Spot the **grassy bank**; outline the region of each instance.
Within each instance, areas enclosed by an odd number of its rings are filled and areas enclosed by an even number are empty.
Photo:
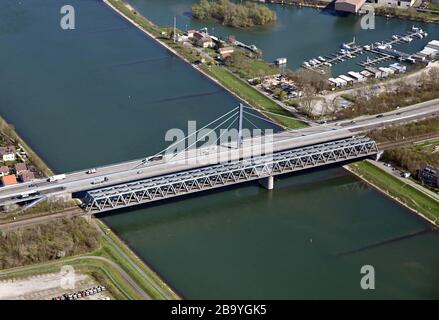
[[[291,114],[285,110],[273,101],[234,75],[230,72],[219,66],[213,66],[209,67],[203,67],[203,70],[217,80],[228,89],[236,93],[241,98],[257,109],[278,114],[279,116],[270,114],[269,117],[285,127],[294,129],[306,127],[306,124],[297,119],[291,117]]]
[[[279,116],[273,115],[268,116],[283,126],[294,129],[299,128],[306,127],[306,124],[292,117],[290,113],[285,110],[272,100],[261,93],[244,81],[240,79],[224,68],[219,66],[201,66],[200,70],[219,82],[219,83],[255,108],[260,110],[279,114]],[[132,20],[162,43],[167,46],[176,51],[178,55],[191,63],[200,59],[199,55],[195,50],[183,46],[170,40],[160,33],[168,28],[160,28],[154,25],[134,10],[129,8],[122,0],[106,0],[128,18]],[[262,61],[253,67],[261,69]]]
[[[0,232],[0,280],[59,271],[62,265],[73,265],[77,271],[91,275],[102,284],[112,289],[113,296],[119,299],[142,299],[149,298],[161,300],[169,299],[170,300],[181,299],[154,271],[149,268],[113,233],[101,222],[95,219],[88,222],[83,218],[72,218],[59,220],[14,230]],[[132,283],[138,286],[137,289]]]
[[[361,161],[351,165],[348,167],[361,177],[392,197],[406,205],[415,211],[423,215],[429,219],[438,223],[439,213],[439,203],[430,197],[409,185],[406,184],[370,163],[366,161]]]
[[[29,161],[33,163],[34,166],[46,176],[50,176],[54,174],[52,170],[48,166],[32,149],[20,136],[15,130],[15,128],[10,124],[0,115],[0,133],[6,136],[13,141],[18,144],[22,145],[26,151],[28,155]]]
[[[181,298],[150,268],[132,251],[108,228],[101,221],[96,219],[96,222],[99,227],[105,234],[109,238],[102,237],[102,249],[96,255],[104,256],[118,263],[127,273],[131,275],[134,280],[154,299],[163,300],[177,300]],[[121,251],[130,259],[134,266],[119,252]],[[145,276],[141,275],[137,269],[140,269]]]

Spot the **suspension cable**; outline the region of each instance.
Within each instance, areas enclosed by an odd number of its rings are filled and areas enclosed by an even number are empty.
[[[149,158],[152,157],[159,156],[157,155],[161,154],[173,146],[177,145],[195,134],[211,125],[230,114],[231,113],[237,110],[240,107],[236,107],[224,114],[218,118],[212,121],[206,125],[196,131],[185,137],[173,143],[162,150],[158,152],[152,156],[143,159],[142,161],[144,161]],[[139,165],[136,166],[136,167],[137,168]]]
[[[225,123],[234,117],[236,117],[238,114],[238,112],[235,112],[234,114],[225,120],[213,129],[212,129],[207,133],[205,134],[183,150],[182,152],[174,154],[170,160],[171,160],[176,156],[181,153],[186,151],[195,144],[199,142],[201,139],[205,137],[212,132],[216,130]]]

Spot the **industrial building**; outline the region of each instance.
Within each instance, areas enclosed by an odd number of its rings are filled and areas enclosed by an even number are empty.
[[[433,187],[439,187],[439,169],[432,166],[426,165],[424,165],[419,169],[418,174],[418,178],[424,183]]]
[[[356,13],[357,13],[367,0],[336,0],[335,5],[335,10],[343,12]]]

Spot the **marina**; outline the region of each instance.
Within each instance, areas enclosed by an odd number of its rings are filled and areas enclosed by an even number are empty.
[[[325,74],[327,68],[329,68],[336,64],[341,63],[367,53],[371,54],[371,56],[367,56],[366,60],[358,62],[357,64],[363,67],[379,64],[386,61],[393,60],[403,61],[413,63],[426,60],[416,55],[411,55],[407,53],[393,49],[394,46],[410,43],[416,39],[422,39],[428,36],[428,33],[419,27],[412,26],[412,29],[401,35],[393,35],[391,39],[366,45],[360,46],[356,44],[355,36],[352,42],[342,44],[340,51],[329,55],[325,57],[320,56],[316,59],[312,59],[308,61],[304,61],[302,65],[303,68]]]

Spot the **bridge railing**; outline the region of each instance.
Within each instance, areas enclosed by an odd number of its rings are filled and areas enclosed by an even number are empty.
[[[354,137],[352,138],[301,148],[284,151],[268,155],[233,162],[210,166],[204,168],[185,171],[175,174],[166,175],[134,182],[88,191],[84,199],[85,209],[91,213],[111,210],[159,200],[229,185],[296,171],[373,155],[379,152],[375,140],[365,137]]]

